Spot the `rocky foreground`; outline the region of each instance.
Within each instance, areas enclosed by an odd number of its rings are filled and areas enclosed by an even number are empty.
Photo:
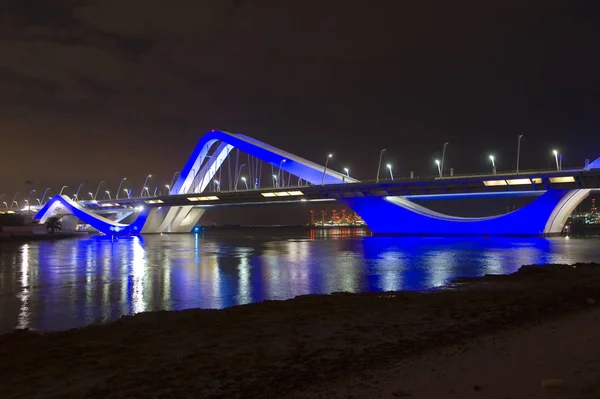
[[[461,345],[473,345],[474,340],[510,334],[520,327],[547,320],[572,332],[573,345],[584,345],[577,342],[578,331],[570,326],[567,317],[585,309],[595,312],[596,301],[600,299],[600,266],[591,264],[525,266],[512,275],[459,280],[451,289],[427,293],[395,292],[372,294],[341,294],[304,296],[285,301],[272,301],[220,310],[189,310],[177,312],[154,312],[125,317],[114,323],[61,332],[41,334],[25,331],[0,336],[0,398],[36,397],[127,398],[133,397],[248,398],[330,398],[427,397],[392,386],[376,377],[403,364],[421,363],[420,367],[435,368],[440,359],[430,357]],[[443,386],[444,393],[456,397],[467,397]],[[425,382],[429,388],[442,383],[439,377]],[[471,393],[485,394],[484,387],[474,384]],[[595,315],[589,328],[598,331],[600,324]],[[395,381],[396,385],[410,385],[408,381]],[[499,359],[484,359],[490,365]]]

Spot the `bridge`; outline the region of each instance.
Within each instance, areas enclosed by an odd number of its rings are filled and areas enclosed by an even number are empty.
[[[202,137],[167,195],[99,201],[76,201],[65,195],[54,196],[34,217],[42,223],[52,216],[72,215],[101,232],[110,235],[125,235],[151,233],[172,233],[191,232],[206,210],[215,207],[300,202],[339,201],[355,211],[376,234],[439,235],[516,235],[539,236],[557,234],[561,232],[570,214],[592,191],[600,189],[600,158],[583,169],[500,174],[361,182],[345,174],[307,160],[244,135],[213,130]],[[261,188],[254,186],[239,190],[223,191],[214,183],[215,177],[234,148],[277,168],[270,188]],[[519,197],[523,196],[534,198],[527,205],[506,214],[473,218],[451,216],[434,211],[416,202],[440,199]],[[288,184],[280,182],[282,173],[288,173]],[[291,176],[297,178],[297,184],[291,184]]]

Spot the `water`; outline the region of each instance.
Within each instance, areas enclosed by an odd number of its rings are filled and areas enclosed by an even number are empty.
[[[304,294],[343,291],[353,292],[399,290],[423,290],[443,285],[458,276],[478,276],[488,273],[512,273],[524,264],[586,262],[599,260],[598,239],[566,239],[561,237],[549,239],[503,238],[496,239],[372,237],[362,230],[317,231],[273,229],[231,230],[195,235],[162,235],[125,238],[114,242],[106,237],[0,244],[0,334],[20,327],[41,330],[58,330],[114,320],[125,314],[157,310],[179,310],[189,308],[220,308],[272,299],[285,299]]]

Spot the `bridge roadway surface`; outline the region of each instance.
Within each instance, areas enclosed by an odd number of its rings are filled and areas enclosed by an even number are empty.
[[[507,174],[458,176],[439,178],[404,179],[349,183],[256,189],[188,194],[92,201],[80,201],[79,203],[90,209],[96,209],[100,212],[139,206],[157,207],[172,206],[191,206],[207,207],[277,203],[331,201],[348,198],[402,196],[415,200],[453,199],[478,197],[529,196],[540,194],[548,190],[559,189],[600,189],[600,169],[584,170],[577,170],[515,173]],[[292,195],[280,194],[291,191]]]

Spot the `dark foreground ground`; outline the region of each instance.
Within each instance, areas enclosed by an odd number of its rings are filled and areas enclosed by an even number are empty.
[[[0,336],[0,397],[128,398],[132,397],[217,398],[290,398],[471,397],[585,397],[600,394],[600,369],[586,370],[597,378],[574,394],[568,381],[544,383],[561,387],[542,388],[541,374],[554,364],[575,370],[579,357],[563,359],[576,353],[590,353],[600,346],[584,337],[600,337],[600,311],[596,310],[596,301],[600,301],[600,265],[553,266],[527,266],[510,276],[491,276],[460,281],[454,289],[428,293],[396,292],[377,294],[343,294],[303,296],[291,300],[248,305],[221,310],[193,310],[139,314],[107,325],[43,334],[23,331]],[[506,388],[506,395],[491,387],[501,377],[500,386]],[[568,341],[567,352],[558,350]],[[525,377],[531,384],[520,382]]]

